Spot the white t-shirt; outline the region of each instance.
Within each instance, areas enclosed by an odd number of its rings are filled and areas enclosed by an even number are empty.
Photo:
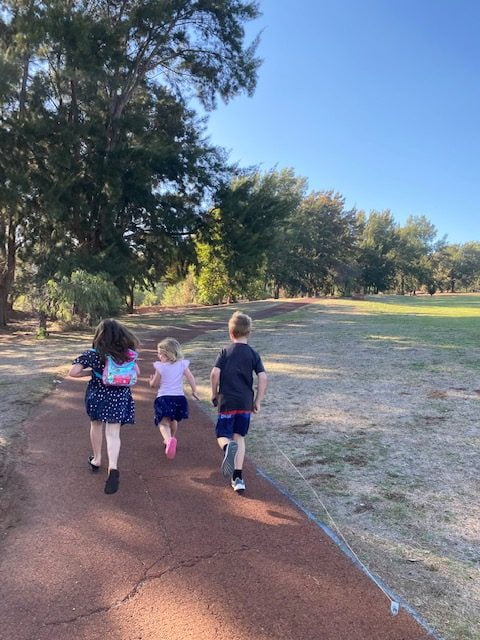
[[[161,377],[160,385],[157,393],[157,397],[162,396],[175,396],[184,395],[183,384],[183,379],[184,373],[190,364],[189,360],[183,359],[173,363],[169,362],[163,363],[157,360],[153,365],[155,370],[158,371]]]

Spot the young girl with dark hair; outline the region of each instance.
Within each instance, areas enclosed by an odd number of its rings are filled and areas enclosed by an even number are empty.
[[[86,412],[90,419],[90,437],[93,453],[87,460],[92,472],[96,473],[100,470],[104,423],[108,460],[108,472],[104,492],[112,495],[118,490],[119,482],[118,459],[121,445],[120,436],[120,427],[124,424],[135,424],[135,408],[130,386],[106,386],[101,379],[108,355],[118,364],[136,360],[139,342],[135,335],[114,319],[105,319],[97,326],[93,340],[92,349],[88,349],[75,359],[69,372],[70,377],[91,376],[86,389],[85,400]],[[134,365],[139,374],[138,365]]]

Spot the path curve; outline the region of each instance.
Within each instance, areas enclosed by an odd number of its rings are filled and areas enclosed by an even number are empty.
[[[26,446],[15,470],[23,498],[0,547],[0,640],[90,640],[103,637],[112,640],[425,640],[431,637],[403,608],[397,617],[390,616],[388,600],[323,531],[246,461],[247,494],[244,498],[234,494],[219,472],[220,456],[209,417],[191,401],[191,419],[180,427],[178,454],[174,461],[166,460],[157,430],[152,425],[152,391],[144,381],[136,387],[137,426],[122,429],[121,476],[120,492],[110,497],[103,493],[104,473],[95,476],[87,469],[88,433],[83,406],[84,380],[67,379],[44,401],[26,427]],[[141,366],[145,377],[156,355],[153,339],[141,351]],[[182,342],[206,331],[208,327],[198,326],[177,332]],[[276,314],[293,308],[291,302],[276,306]]]

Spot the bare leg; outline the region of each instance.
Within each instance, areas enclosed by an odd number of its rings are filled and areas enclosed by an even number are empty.
[[[159,426],[162,435],[164,439],[165,445],[165,454],[169,459],[173,459],[176,454],[176,450],[177,442],[175,436],[178,424],[176,421],[167,418],[163,418]]]
[[[221,470],[224,477],[231,477],[234,470],[236,468],[234,462],[236,457],[237,445],[235,441],[223,436],[219,436],[221,437],[217,437],[217,442],[219,446],[224,452],[224,457],[221,466]]]
[[[106,423],[105,434],[106,435],[108,459],[109,462],[108,469],[118,469],[118,459],[121,445],[120,434],[120,423]]]
[[[99,421],[91,421],[90,432],[90,438],[92,447],[93,457],[90,462],[94,465],[99,467],[101,464],[102,440],[103,438],[103,423]]]
[[[245,453],[245,440],[244,436],[234,433],[234,439],[238,446],[237,452],[235,458],[235,470],[242,470],[244,461]]]
[[[168,440],[172,437],[171,420],[167,418],[162,418],[162,420],[159,424],[159,429],[164,441],[164,444],[167,444]]]
[[[231,440],[227,438],[222,436],[217,438],[217,442],[220,448],[223,450],[224,448]]]

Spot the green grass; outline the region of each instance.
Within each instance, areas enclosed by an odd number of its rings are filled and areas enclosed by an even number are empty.
[[[404,315],[423,315],[443,317],[480,317],[480,297],[475,295],[454,296],[441,294],[433,296],[384,296],[375,299],[369,298],[363,301],[355,301],[355,305],[365,313],[383,314]]]

